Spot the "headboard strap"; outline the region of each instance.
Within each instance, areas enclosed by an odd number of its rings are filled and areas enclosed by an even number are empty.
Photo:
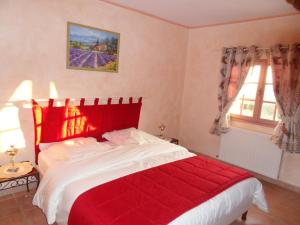
[[[139,97],[138,102],[138,103],[142,103],[142,97]]]
[[[85,102],[85,98],[81,98],[80,103],[80,107],[83,107]]]
[[[37,106],[39,104],[33,99],[31,99],[32,106]]]
[[[53,107],[54,101],[54,99],[49,99],[48,103],[48,107]]]
[[[95,98],[94,103],[94,105],[98,105],[99,103],[99,98]]]
[[[70,98],[66,98],[65,102],[65,106],[68,107],[69,107],[70,103]]]

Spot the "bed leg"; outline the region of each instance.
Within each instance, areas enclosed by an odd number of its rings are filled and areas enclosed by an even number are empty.
[[[248,211],[245,211],[242,215],[241,219],[243,220],[241,221],[245,221],[247,219],[247,215]]]

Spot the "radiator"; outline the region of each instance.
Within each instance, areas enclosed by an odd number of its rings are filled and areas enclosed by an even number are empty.
[[[282,151],[276,146],[272,143],[270,139],[270,135],[265,134],[247,130],[236,128],[232,128],[231,131],[221,136],[220,153],[219,158],[224,161],[241,167],[263,175],[269,177],[276,179],[278,178],[280,167],[280,163],[282,155]]]

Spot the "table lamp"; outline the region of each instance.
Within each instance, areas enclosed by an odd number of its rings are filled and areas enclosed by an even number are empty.
[[[15,163],[15,156],[17,155],[18,151],[19,150],[15,148],[14,145],[11,145],[9,149],[5,152],[9,155],[10,158],[11,156],[10,160],[11,166],[6,170],[9,172],[13,173],[17,173],[19,169],[20,168],[16,166]]]
[[[163,137],[163,133],[166,128],[167,127],[163,124],[160,124],[158,127],[160,131],[159,137]]]

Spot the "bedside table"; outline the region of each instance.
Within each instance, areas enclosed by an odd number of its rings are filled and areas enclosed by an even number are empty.
[[[162,136],[156,136],[164,140],[177,145],[179,144],[179,140],[178,139],[165,136],[161,137]]]
[[[38,187],[40,180],[40,178],[38,170],[34,167],[33,167],[31,171],[28,173],[27,174],[16,177],[8,178],[0,178],[0,191],[16,187],[26,185],[27,189],[27,192],[29,192],[29,184],[35,182],[37,182],[37,187]]]

